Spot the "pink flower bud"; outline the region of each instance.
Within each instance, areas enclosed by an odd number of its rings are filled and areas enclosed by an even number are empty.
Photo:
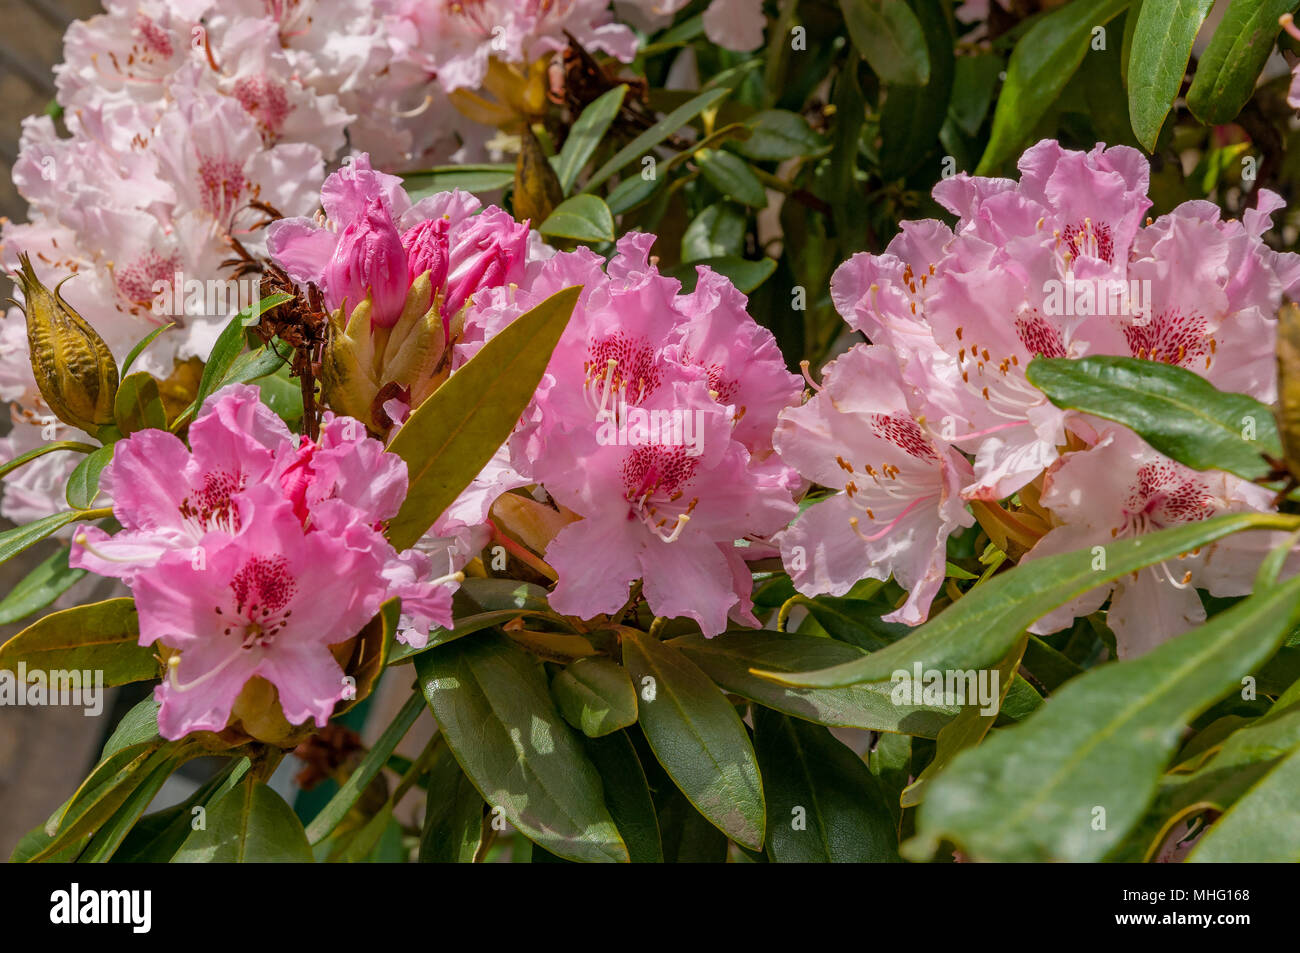
[[[409,276],[412,281],[429,271],[431,285],[435,292],[441,289],[447,277],[449,254],[448,236],[451,222],[442,217],[423,221],[404,232],[401,243],[406,250]]]
[[[401,315],[410,283],[405,249],[390,215],[378,197],[368,203],[364,215],[346,226],[322,275],[322,282],[327,304],[331,309],[339,307],[345,300],[352,308],[369,294],[373,295],[371,322],[374,327],[392,327]]]

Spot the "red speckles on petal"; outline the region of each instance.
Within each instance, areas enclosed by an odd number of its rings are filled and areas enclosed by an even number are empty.
[[[626,498],[630,501],[638,501],[648,497],[671,498],[679,494],[679,490],[692,479],[699,461],[698,456],[690,456],[686,447],[640,446],[632,449],[623,463],[622,474],[626,489]]]
[[[253,556],[248,559],[231,579],[230,587],[235,599],[236,612],[252,621],[268,617],[281,611],[289,604],[297,590],[296,582],[289,570],[287,560],[282,556]]]
[[[619,331],[589,346],[586,368],[589,380],[604,382],[608,377],[609,385],[622,393],[623,398],[630,403],[637,403],[654,393],[661,381],[661,373],[655,361],[655,351],[645,338],[633,338]],[[610,361],[615,362],[611,372]]]
[[[1082,255],[1103,260],[1108,264],[1113,263],[1114,253],[1114,243],[1110,226],[1104,222],[1094,223],[1089,218],[1083,221],[1067,226],[1061,236],[1072,258],[1077,258]]]
[[[179,259],[176,255],[165,257],[154,251],[150,251],[124,267],[115,270],[114,275],[118,291],[129,304],[136,307],[150,307],[156,296],[154,286],[157,281],[165,281],[170,288],[175,272],[180,268]]]
[[[287,96],[282,86],[264,76],[251,76],[239,79],[234,86],[233,94],[247,112],[257,120],[265,135],[272,138],[278,135],[288,115],[290,108]]]
[[[1018,317],[1015,324],[1017,335],[1028,352],[1032,355],[1053,358],[1062,358],[1066,356],[1066,351],[1060,332],[1041,315],[1036,313]]]
[[[1206,519],[1214,513],[1214,499],[1205,483],[1196,477],[1193,472],[1172,462],[1144,463],[1138,471],[1125,503],[1125,509],[1132,516],[1144,516],[1157,527]]]
[[[876,435],[894,444],[915,458],[923,460],[938,460],[938,456],[915,420],[907,416],[895,414],[872,414],[871,419],[871,428]]]
[[[1172,309],[1154,316],[1145,326],[1129,325],[1124,328],[1124,334],[1133,356],[1168,364],[1200,369],[1208,364],[1206,360],[1214,351],[1212,339],[1207,333],[1207,323],[1204,317],[1197,315],[1186,315],[1179,309]]]
[[[133,28],[135,36],[139,38],[139,44],[136,48],[137,52],[148,54],[164,59],[170,59],[174,54],[174,47],[167,33],[150,18],[142,13],[138,13]]]
[[[244,488],[246,481],[244,474],[224,471],[211,471],[204,476],[204,485],[202,489],[187,496],[180,506],[180,513],[186,519],[194,522],[202,529],[220,528],[234,533],[240,529],[241,521],[233,502],[233,496]]]
[[[241,165],[226,157],[207,155],[199,155],[200,192],[202,208],[215,218],[224,219],[232,213],[248,185]]]

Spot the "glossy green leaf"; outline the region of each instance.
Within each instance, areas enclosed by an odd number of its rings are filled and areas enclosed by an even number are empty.
[[[765,189],[746,161],[735,154],[721,149],[701,149],[695,155],[695,160],[705,180],[726,197],[753,208],[763,208],[767,206],[767,197]]]
[[[767,854],[776,862],[873,863],[898,861],[898,839],[893,816],[878,783],[865,763],[825,728],[760,707],[754,711],[754,745],[761,769],[767,800]]]
[[[413,202],[428,196],[457,189],[474,193],[492,192],[509,186],[514,181],[515,163],[497,164],[473,164],[437,167],[427,170],[408,173],[403,176],[404,185]]]
[[[79,511],[52,514],[24,525],[0,532],[0,563],[4,562],[67,525],[85,517]]]
[[[622,107],[629,86],[624,84],[608,91],[584,107],[581,113],[570,129],[560,153],[551,160],[565,195],[570,194],[580,172],[590,159]]]
[[[469,484],[509,436],[534,393],[576,303],[581,288],[569,288],[555,294],[511,323],[493,338],[414,411],[388,447],[408,464],[409,491],[398,513],[388,524],[387,537],[400,552],[414,544]]]
[[[625,166],[634,161],[638,161],[666,139],[702,113],[716,105],[732,91],[726,88],[717,88],[708,90],[693,98],[664,117],[622,149],[595,172],[581,191],[590,193]]]
[[[1128,539],[1117,540],[1104,548],[1105,569],[1095,568],[1097,557],[1090,549],[1060,554],[1024,563],[983,583],[901,641],[863,658],[822,670],[798,673],[766,671],[756,673],[781,684],[828,688],[854,684],[887,683],[896,670],[911,671],[914,664],[939,671],[978,669],[996,665],[1030,624],[1047,612],[1091,590],[1137,570],[1174,557],[1245,529],[1294,529],[1289,519],[1271,514],[1244,513],[1225,515]]]
[[[1074,0],[1038,18],[1018,41],[1007,66],[1005,82],[997,103],[989,142],[976,171],[980,175],[992,174],[1021,150],[1034,127],[1062,92],[1089,52],[1093,29],[1104,25],[1127,8],[1130,0]]]
[[[85,456],[69,476],[65,492],[66,502],[75,509],[85,509],[92,506],[99,493],[99,478],[102,471],[112,459],[114,451],[114,444],[108,444]],[[119,397],[123,391],[119,389]]]
[[[0,625],[5,625],[22,619],[50,604],[86,574],[86,570],[70,568],[69,563],[70,549],[61,546],[38,565],[0,600]]]
[[[1231,0],[1210,42],[1198,61],[1193,81],[1187,93],[1187,104],[1193,115],[1207,124],[1221,124],[1233,121],[1253,94],[1259,76],[1280,32],[1279,17],[1296,9],[1296,0]]]
[[[1128,88],[1130,115],[1134,131],[1147,152],[1153,152],[1161,129],[1181,86],[1196,37],[1215,0],[1145,0],[1136,19],[1128,72]]]
[[[1196,470],[1222,469],[1249,480],[1267,475],[1271,469],[1260,454],[1282,455],[1274,416],[1268,407],[1246,395],[1221,392],[1199,374],[1160,362],[1100,355],[1078,360],[1035,358],[1027,370],[1027,378],[1060,407],[1078,410],[1121,423],[1135,431],[1155,449]]]
[[[613,241],[616,234],[612,211],[601,198],[588,194],[579,194],[561,202],[538,228],[541,234],[584,242]]]
[[[1241,679],[1273,654],[1284,640],[1300,606],[1299,577],[1249,597],[1197,629],[1177,637],[1138,659],[1106,665],[1070,682],[1043,709],[1020,725],[998,732],[978,748],[965,752],[930,784],[918,818],[917,839],[904,847],[905,855],[917,860],[932,855],[942,840],[949,840],[975,859],[1007,861],[1093,861],[1101,859],[1139,821],[1157,789],[1162,772],[1178,745],[1185,723],[1240,685]]]
[[[671,642],[723,689],[768,707],[818,724],[894,732],[934,738],[958,711],[957,706],[929,707],[910,703],[894,704],[891,694],[894,686],[888,681],[828,689],[804,689],[779,684],[752,674],[752,669],[793,672],[820,666],[828,668],[864,659],[865,653],[850,645],[827,638],[761,630],[726,633],[708,640],[702,636],[685,636]]]
[[[694,218],[687,227],[682,240],[682,261],[691,264],[714,258],[739,257],[743,250],[747,221],[744,211],[732,203],[723,201],[711,205]]]
[[[0,670],[17,671],[18,663],[25,663],[28,671],[88,671],[103,672],[103,685],[110,686],[159,677],[159,666],[152,648],[138,645],[139,630],[135,607],[132,598],[118,598],[51,613],[31,625],[0,646]]]
[[[750,138],[735,143],[732,148],[740,155],[755,161],[784,161],[795,157],[815,156],[828,148],[829,144],[825,138],[811,128],[803,116],[790,110],[762,110],[745,119],[745,124],[751,131]]]
[[[954,40],[941,0],[908,0],[922,29],[931,66],[928,81],[915,86],[897,85],[890,89],[881,113],[881,176],[887,180],[909,175],[928,159],[938,165],[939,135],[946,119],[953,91],[955,64],[953,52]],[[904,7],[903,2],[890,5]]]
[[[698,282],[698,267],[707,267],[728,278],[737,289],[745,294],[750,294],[774,274],[777,268],[777,262],[769,257],[754,261],[732,256],[717,258],[707,258],[690,261],[665,270],[665,274],[682,282],[683,293],[692,293]]]
[[[458,762],[490,807],[500,810],[523,835],[560,857],[580,861],[628,861],[628,852],[604,802],[601,780],[574,733],[555,710],[541,665],[535,658],[499,634],[485,634],[417,656],[415,664],[424,696]]]
[[[204,816],[206,823],[206,810],[243,778],[251,765],[247,758],[231,759],[217,774],[180,804],[143,816],[130,829],[110,858],[112,863],[166,863],[172,859],[190,835],[199,816]],[[195,808],[202,807],[203,815],[196,813]]]
[[[637,719],[637,698],[630,677],[625,669],[612,660],[604,657],[591,657],[576,660],[559,672],[551,682],[551,692],[561,713],[568,722],[589,737],[600,737],[635,723]]]
[[[442,744],[435,753],[426,776],[427,797],[426,812],[420,842],[418,859],[422,863],[470,863],[474,858],[482,842],[484,807],[483,799],[460,767],[450,749]]]
[[[921,86],[929,82],[931,66],[923,30],[915,15],[906,3],[895,0],[840,0],[840,6],[849,35],[854,45],[884,83]]]
[[[583,745],[604,784],[605,802],[626,845],[631,863],[663,863],[663,852],[657,815],[647,779],[635,748],[625,730],[596,738],[584,738]]]
[[[259,781],[250,773],[235,787],[226,793],[206,811],[205,829],[193,831],[172,860],[178,863],[312,863],[314,859],[302,825],[290,806],[268,785]]]
[[[168,323],[155,329],[134,345],[127,355],[120,370],[120,374],[124,377],[128,374],[131,367],[141,354],[162,334],[176,325],[173,323]]]
[[[762,849],[766,819],[763,789],[756,758],[749,737],[734,708],[707,676],[677,649],[635,629],[622,629],[623,658],[639,691],[640,724],[658,761],[700,813],[737,843],[756,851]]]
[[[1281,761],[1235,803],[1201,838],[1188,858],[1189,863],[1300,863],[1300,803],[1295,795],[1300,788],[1300,748]]]
[[[161,399],[158,382],[151,374],[138,372],[127,376],[122,380],[115,397],[114,408],[115,421],[119,430],[126,435],[145,429],[165,430],[167,426],[167,416]]]

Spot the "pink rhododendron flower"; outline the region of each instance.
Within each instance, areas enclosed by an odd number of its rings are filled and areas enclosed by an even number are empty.
[[[892,355],[882,347],[859,345],[824,368],[822,388],[804,405],[783,410],[774,438],[780,457],[806,477],[824,486],[842,488],[838,493],[805,509],[793,526],[778,536],[784,563],[797,589],[808,594],[844,595],[862,578],[888,579],[891,573],[909,593],[906,603],[885,619],[914,625],[923,621],[945,577],[947,539],[952,532],[975,523],[959,494],[972,475],[970,464],[960,452],[927,434],[912,415],[916,401],[901,378]]]
[[[355,304],[368,297],[372,299],[372,324],[378,328],[391,327],[400,316],[410,284],[406,251],[391,217],[377,196],[371,200],[361,217],[347,224],[322,275],[322,286],[326,293],[326,305],[332,309],[346,301]]]
[[[657,615],[693,617],[707,635],[724,631],[728,617],[754,625],[749,598],[750,575],[735,541],[777,532],[793,517],[797,475],[771,454],[770,437],[778,410],[798,397],[799,379],[786,371],[771,335],[746,315],[744,298],[725,280],[702,267],[696,292],[682,296],[679,283],[660,274],[648,257],[655,236],[632,233],[622,239],[608,266],[587,249],[558,255],[546,262],[527,290],[495,289],[472,309],[467,320],[490,336],[524,311],[565,287],[582,284],[584,290],[535,398],[511,444],[514,469],[543,486],[557,504],[581,518],[561,529],[544,554],[560,576],[550,602],[559,611],[584,617],[616,612],[628,600],[630,583],[642,578],[646,600]]]
[[[1097,547],[1184,523],[1200,521],[1223,513],[1271,510],[1272,491],[1219,471],[1197,472],[1161,456],[1129,430],[1109,427],[1094,447],[1065,455],[1048,473],[1040,502],[1063,524],[1045,535],[1025,559]],[[1252,592],[1254,573],[1267,549],[1249,536],[1235,536],[1128,576],[1111,585],[1101,586],[1042,618],[1030,628],[1033,633],[1047,633],[1069,626],[1075,617],[1095,612],[1111,597],[1107,623],[1114,632],[1121,658],[1136,656],[1205,621],[1206,613],[1196,589],[1201,588],[1216,596],[1241,596]]]
[[[255,387],[232,384],[210,397],[189,429],[190,449],[171,433],[144,429],[119,442],[100,478],[123,530],[111,535],[95,527],[77,527],[70,564],[127,582],[141,607],[141,644],[160,642],[182,652],[178,679],[158,689],[175,736],[200,727],[220,729],[244,680],[260,673],[278,685],[291,722],[311,715],[322,723],[342,686],[330,683],[330,694],[322,690],[326,674],[338,681],[337,664],[327,655],[309,658],[316,649],[351,638],[387,598],[402,598],[405,618],[400,638],[422,646],[431,625],[451,625],[451,592],[462,577],[452,568],[445,574],[427,551],[396,553],[381,533],[383,522],[396,514],[408,488],[404,462],[368,436],[360,422],[326,413],[318,441],[298,438],[263,404]],[[300,662],[310,685],[285,683]],[[192,696],[188,688],[210,684]]]

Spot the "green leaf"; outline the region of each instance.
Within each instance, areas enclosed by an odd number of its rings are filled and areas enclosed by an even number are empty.
[[[762,184],[744,159],[726,150],[701,149],[695,155],[695,160],[705,180],[726,197],[753,208],[763,208],[767,206],[766,192]]]
[[[119,430],[126,435],[145,429],[165,430],[167,426],[167,416],[162,402],[157,379],[143,371],[126,376],[122,381],[115,397],[114,410],[115,421]]]
[[[613,241],[615,235],[613,214],[602,198],[588,194],[579,194],[561,202],[538,228],[542,234],[585,242]]]
[[[58,441],[45,444],[24,453],[0,465],[0,477],[4,476],[25,464],[48,453],[65,450],[88,454],[100,448],[96,445],[77,441]]]
[[[1128,68],[1128,88],[1130,115],[1134,131],[1147,152],[1154,152],[1158,136],[1181,86],[1190,59],[1193,43],[1215,0],[1146,0],[1137,16]]]
[[[442,744],[434,754],[426,777],[427,803],[424,824],[421,835],[418,858],[420,863],[472,863],[482,841],[484,804],[483,799],[463,772],[449,748]]]
[[[108,819],[101,824],[78,858],[78,863],[103,863],[111,859],[171,775],[184,759],[160,751],[142,771],[142,778]]]
[[[819,671],[796,673],[759,670],[756,674],[784,685],[826,688],[857,684],[888,683],[894,671],[911,671],[917,662],[925,669],[952,671],[992,667],[1006,654],[1029,625],[1050,610],[1129,573],[1201,547],[1236,532],[1251,529],[1294,529],[1290,519],[1271,514],[1242,513],[1225,515],[1111,543],[1105,547],[1105,569],[1093,569],[1097,557],[1088,549],[1026,562],[983,583],[899,642],[862,658]]]
[[[710,206],[697,215],[687,227],[682,240],[682,261],[690,265],[704,260],[728,257],[741,257],[748,222],[744,211],[735,205],[724,201]]]
[[[310,845],[319,844],[337,827],[381,770],[396,747],[409,730],[423,707],[419,694],[413,694],[331,799],[305,829]]]
[[[569,195],[582,169],[588,162],[622,107],[629,86],[624,84],[608,91],[584,107],[581,113],[570,129],[560,153],[551,160],[565,195]]]
[[[827,140],[813,129],[802,115],[786,110],[764,110],[749,116],[744,122],[751,131],[751,136],[746,140],[737,141],[733,146],[734,151],[746,158],[756,161],[784,161],[792,158],[818,155],[829,147]]]
[[[655,755],[676,785],[702,815],[736,842],[755,851],[762,849],[766,819],[763,788],[754,751],[744,727],[733,707],[703,672],[674,647],[636,630],[621,628],[624,662],[640,690],[640,724]]]
[[[102,471],[112,459],[114,451],[114,443],[99,448],[82,459],[69,476],[65,492],[66,502],[75,509],[86,509],[93,505],[99,491],[99,479]],[[123,392],[119,389],[119,396]]]
[[[1273,415],[1268,407],[1246,395],[1221,392],[1199,374],[1160,362],[1100,355],[1078,360],[1035,358],[1026,371],[1029,381],[1044,391],[1056,405],[1116,421],[1132,429],[1158,451],[1196,470],[1223,469],[1250,481],[1268,474],[1271,468],[1261,455],[1281,456],[1281,445]]]
[[[495,191],[509,186],[514,181],[515,163],[499,164],[474,164],[436,167],[418,172],[407,173],[401,178],[413,202],[437,193],[459,189],[467,192],[478,193]]]
[[[99,760],[103,761],[120,751],[133,745],[160,741],[157,717],[160,706],[151,693],[135,705],[120,720],[101,751]]]
[[[78,606],[47,615],[20,632],[0,647],[0,670],[16,671],[19,662],[25,662],[29,671],[103,671],[103,685],[112,686],[159,677],[159,668],[153,649],[138,644],[139,631],[134,601],[130,598],[119,598]]]
[[[898,841],[894,818],[879,786],[866,764],[826,729],[761,707],[754,711],[754,744],[761,769],[767,798],[767,853],[775,862],[872,863],[898,862]]]
[[[964,753],[930,785],[919,815],[917,839],[905,845],[904,855],[917,859],[930,856],[943,840],[950,840],[975,859],[1001,861],[1095,861],[1101,859],[1139,821],[1157,789],[1161,773],[1178,746],[1185,724],[1232,690],[1282,644],[1300,605],[1299,577],[1252,596],[1198,628],[1169,641],[1140,658],[1104,666],[1070,682],[1046,706],[1023,723],[997,733],[978,748]]]
[[[584,747],[603,782],[605,801],[625,843],[632,863],[662,863],[663,858],[658,819],[646,776],[634,746],[625,730],[597,738],[583,739]]]
[[[1223,124],[1233,121],[1253,94],[1259,76],[1271,52],[1280,30],[1279,17],[1296,9],[1296,0],[1231,0],[1210,42],[1198,62],[1193,81],[1187,93],[1187,104],[1194,116],[1208,124]]]
[[[112,863],[165,863],[171,860],[191,833],[197,816],[193,808],[202,807],[205,813],[214,802],[239,783],[251,766],[247,757],[231,760],[211,779],[180,804],[144,816],[132,827],[111,857]]]
[[[696,117],[716,104],[732,91],[727,88],[715,88],[702,93],[671,112],[631,142],[597,170],[583,188],[581,192],[591,192],[630,162],[641,158]]]
[[[277,793],[250,773],[235,787],[226,793],[206,812],[205,829],[192,832],[172,860],[178,863],[312,863],[314,859],[303,827],[293,810]]]
[[[4,562],[67,525],[73,522],[87,518],[87,512],[72,511],[63,513],[56,513],[39,519],[31,523],[0,532],[0,563]],[[95,517],[110,515],[106,512],[90,511],[95,513]]]
[[[460,619],[452,630],[431,627],[426,645],[418,648],[404,643],[395,644],[389,656],[389,665],[399,664],[407,661],[419,654],[470,634],[498,626],[517,618],[541,618],[550,621],[557,621],[561,618],[549,611],[538,611],[519,609],[503,609],[480,613]]]
[[[613,215],[621,215],[643,204],[651,199],[667,179],[656,174],[647,178],[640,174],[634,174],[624,179],[611,190],[607,198],[607,203]]]
[[[39,564],[0,601],[0,626],[20,620],[50,604],[87,573],[82,569],[74,569],[69,566],[70,549],[62,546]]]
[[[520,317],[486,343],[479,352],[416,409],[387,448],[408,463],[409,489],[400,511],[389,523],[386,536],[399,552],[414,544],[468,485],[510,435],[534,393],[578,299],[581,288],[568,288],[554,295]]]
[[[628,851],[603,800],[601,780],[574,734],[555,709],[540,662],[499,634],[486,634],[472,640],[461,640],[417,657],[415,664],[424,696],[459,764],[490,806],[501,811],[522,834],[558,856],[577,861],[628,861]]]
[[[839,0],[848,32],[854,45],[883,82],[892,84],[922,86],[929,82],[931,66],[923,30],[915,15],[907,5],[897,0]]]
[[[637,719],[637,698],[630,677],[625,669],[612,660],[604,657],[590,657],[576,660],[557,674],[551,684],[551,692],[564,719],[590,737],[600,737],[635,723]]]
[[[946,119],[953,90],[955,65],[953,53],[954,39],[940,0],[909,0],[923,31],[931,67],[927,83],[913,86],[897,85],[889,90],[882,110],[880,123],[882,143],[880,153],[881,176],[888,180],[910,175],[928,159],[938,162],[938,137]],[[905,8],[904,4],[895,2],[890,5]]]
[[[1004,63],[1000,56],[991,53],[959,57],[955,60],[951,99],[949,103],[948,114],[961,130],[971,137],[978,135],[990,108]]]
[[[146,349],[163,333],[175,326],[175,323],[168,323],[153,330],[136,344],[128,353],[119,372],[123,377],[127,375],[131,367],[141,354]]]
[[[1300,861],[1300,805],[1295,797],[1300,785],[1300,748],[1284,759],[1216,821],[1202,837],[1188,858],[1190,863],[1292,863]]]
[[[1005,82],[997,103],[989,143],[976,171],[980,175],[992,174],[1021,149],[1033,128],[1057,99],[1089,52],[1093,28],[1104,25],[1127,8],[1130,0],[1075,0],[1040,17],[1019,40],[1008,63]]]
[[[695,290],[698,279],[698,267],[708,267],[729,279],[738,290],[745,294],[750,294],[765,282],[776,271],[777,262],[769,257],[754,261],[732,256],[698,259],[666,269],[665,274],[682,282],[683,292],[688,294]]]
[[[795,672],[815,666],[830,668],[866,658],[861,650],[833,639],[764,630],[726,633],[708,640],[702,636],[685,636],[671,642],[726,691],[745,697],[759,704],[818,724],[851,727],[935,738],[958,711],[957,706],[931,707],[906,703],[894,704],[890,681],[828,689],[806,689],[777,684],[752,674],[752,670]]]

